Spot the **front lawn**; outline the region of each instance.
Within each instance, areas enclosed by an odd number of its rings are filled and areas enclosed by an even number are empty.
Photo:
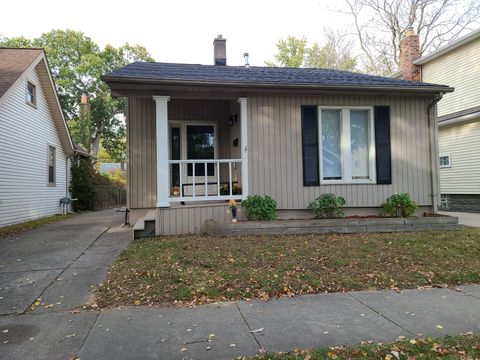
[[[98,306],[167,304],[180,303],[196,304],[220,301],[258,298],[266,300],[272,297],[325,292],[338,292],[354,290],[415,288],[421,286],[441,286],[480,282],[480,229],[461,226],[459,231],[410,233],[348,234],[222,237],[202,235],[169,236],[136,241],[129,246],[114,263],[106,281],[97,289]]]
[[[401,340],[391,344],[377,345],[379,344],[368,344],[351,347],[323,348],[312,351],[294,351],[282,354],[265,354],[254,358],[257,360],[322,360],[335,359],[339,360],[354,359],[402,360],[427,359],[480,359],[480,335],[468,334],[470,335],[457,336],[434,339]]]
[[[23,232],[29,230],[45,225],[67,219],[73,216],[73,214],[62,214],[60,215],[55,215],[41,218],[21,223],[0,227],[0,239],[15,235]]]

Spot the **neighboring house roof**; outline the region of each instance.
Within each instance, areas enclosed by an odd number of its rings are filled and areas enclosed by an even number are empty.
[[[453,41],[442,47],[441,47],[434,51],[428,54],[421,57],[414,61],[414,64],[418,65],[422,65],[439,57],[447,53],[476,39],[480,37],[480,29],[476,29],[478,30],[473,31],[468,34]]]
[[[42,49],[18,49],[0,48],[0,97],[2,97],[7,91],[34,61],[42,53]]]
[[[85,148],[80,144],[74,144],[74,149],[75,153],[81,155],[85,157],[89,157],[94,158],[88,151],[86,148]]]
[[[70,135],[58,97],[56,89],[45,54],[43,49],[33,48],[0,48],[0,104],[5,101],[16,86],[27,76],[30,71],[37,70],[41,85],[44,92],[64,150],[67,155],[73,154],[74,148]]]
[[[166,63],[135,62],[101,77],[105,82],[143,82],[174,84],[219,85],[265,87],[304,88],[325,89],[341,89],[402,90],[436,92],[450,92],[454,89],[444,85],[422,83],[421,82],[400,80],[384,77],[344,71],[313,68],[256,67],[207,65]]]

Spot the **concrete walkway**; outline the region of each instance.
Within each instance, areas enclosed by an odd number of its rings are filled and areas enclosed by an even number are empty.
[[[72,317],[71,311],[90,302],[92,289],[104,278],[107,269],[113,260],[131,240],[131,231],[120,227],[123,221],[124,213],[108,210],[76,216],[70,219],[31,230],[14,237],[0,240],[0,359],[66,359],[79,351],[90,329],[97,317],[95,313],[82,312]],[[42,305],[31,308],[39,297]]]
[[[439,213],[444,215],[455,216],[459,218],[459,224],[465,225],[469,226],[480,227],[480,213],[475,213],[453,212],[439,212]]]
[[[98,312],[80,309],[90,299],[92,287],[103,279],[107,267],[131,239],[131,230],[120,228],[122,213],[103,212],[84,215],[26,233],[12,240],[0,240],[0,359],[67,359],[79,356],[81,360],[98,359],[228,359],[257,354],[260,349],[268,351],[288,351],[296,347],[308,349],[323,346],[354,344],[364,341],[386,342],[395,340],[399,337],[440,336],[471,331],[480,333],[480,286],[468,286],[452,289],[408,290],[400,293],[385,291],[311,295],[260,302],[242,302],[184,308],[125,307]],[[31,308],[37,298],[41,298],[42,306]]]

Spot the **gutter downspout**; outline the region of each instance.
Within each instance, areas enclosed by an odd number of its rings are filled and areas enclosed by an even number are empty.
[[[436,104],[442,99],[443,95],[442,93],[433,98],[433,100],[427,107],[427,114],[430,131],[430,144],[431,166],[431,181],[433,212],[435,215],[438,211],[439,199],[440,187],[439,164],[438,132],[438,125],[436,108]]]

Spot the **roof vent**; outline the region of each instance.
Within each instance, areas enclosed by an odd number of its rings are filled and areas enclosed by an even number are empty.
[[[222,35],[218,35],[217,38],[215,38],[213,43],[214,47],[214,65],[226,66],[226,39],[223,38]]]
[[[246,68],[250,67],[249,60],[249,54],[250,53],[246,52],[243,54],[245,61],[245,66]]]

